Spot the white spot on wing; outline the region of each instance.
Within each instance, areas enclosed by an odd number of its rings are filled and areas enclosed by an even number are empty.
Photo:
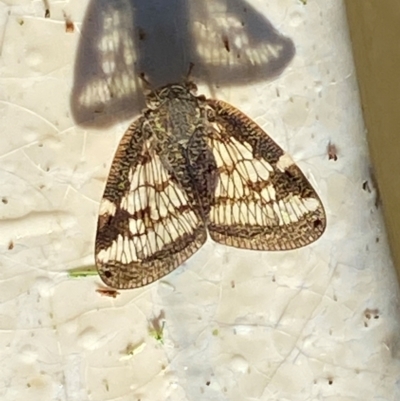
[[[273,171],[272,166],[264,160],[261,161],[256,159],[253,159],[253,163],[254,167],[257,172],[258,176],[259,179],[265,181],[269,179],[270,175],[270,171]]]
[[[319,201],[317,199],[313,198],[304,198],[306,199],[302,199],[302,201],[307,210],[311,212],[317,210],[320,205]]]
[[[284,223],[281,213],[281,210],[278,204],[279,203],[273,202],[272,206],[273,210],[277,216],[279,220],[279,225],[283,225]]]
[[[253,159],[253,154],[252,156],[251,148],[249,144],[245,142],[246,146],[237,141],[235,138],[230,138],[231,143],[233,144],[236,149],[235,150],[235,158],[236,162],[238,160],[245,159],[249,160]]]
[[[261,195],[264,200],[268,202],[273,201],[276,199],[276,193],[274,188],[273,185],[268,185],[268,186],[262,189],[261,191]]]
[[[112,202],[105,198],[103,198],[100,203],[100,207],[99,214],[101,215],[105,215],[114,216],[116,211],[116,205]]]
[[[132,235],[140,235],[145,233],[145,225],[143,221],[144,220],[139,219],[135,220],[136,219],[129,219],[129,228]]]
[[[290,224],[291,220],[287,209],[287,203],[282,200],[281,199],[278,203],[278,206],[280,210],[280,214],[282,218],[284,224],[286,225]]]
[[[109,260],[109,248],[105,250],[101,250],[97,255],[97,259],[103,264],[107,264]]]
[[[279,159],[276,166],[282,172],[283,172],[289,167],[293,165],[294,163],[291,157],[286,153],[284,153]]]

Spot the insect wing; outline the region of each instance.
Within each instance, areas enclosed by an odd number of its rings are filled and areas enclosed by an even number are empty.
[[[169,172],[151,146],[151,138],[145,137],[143,125],[149,123],[142,116],[132,124],[124,135],[119,145],[111,167],[103,198],[100,207],[95,249],[97,269],[101,278],[108,286],[121,289],[139,287],[150,283],[162,277],[177,267],[201,247],[206,239],[206,230],[200,214],[193,207],[186,192]]]
[[[237,109],[224,102],[216,100],[208,100],[208,104],[214,114],[210,121],[212,127],[209,131],[208,142],[216,161],[219,176],[210,212],[208,229],[214,241],[239,248],[265,250],[288,250],[298,248],[313,242],[321,236],[326,226],[326,217],[321,201],[309,182],[292,160],[258,125]]]

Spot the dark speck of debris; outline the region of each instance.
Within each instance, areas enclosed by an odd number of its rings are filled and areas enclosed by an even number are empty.
[[[230,52],[230,46],[228,37],[224,35],[222,39],[223,39],[224,46],[227,52]]]
[[[45,10],[45,14],[44,17],[46,18],[50,18],[50,9],[49,0],[41,0],[43,1],[43,5]]]
[[[329,143],[327,147],[328,159],[331,160],[337,161],[338,157],[337,154],[337,150],[336,145],[335,145],[330,142]]]
[[[375,320],[379,319],[380,315],[379,314],[379,310],[377,309],[371,309],[367,308],[364,312],[364,316],[365,318],[364,323],[364,327],[369,327],[368,321],[372,320],[370,319],[375,319]]]
[[[65,26],[65,30],[67,33],[71,33],[74,32],[74,25],[72,21],[68,15],[64,12]]]
[[[97,289],[96,288],[96,292],[103,296],[115,298],[120,294],[119,292],[115,290],[110,288],[101,287]]]
[[[138,36],[140,41],[142,41],[146,39],[146,32],[144,31],[145,30],[139,27],[138,30]]]
[[[371,193],[371,191],[368,181],[364,181],[362,185],[363,190],[368,192]]]

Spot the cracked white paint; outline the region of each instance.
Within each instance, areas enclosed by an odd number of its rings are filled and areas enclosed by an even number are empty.
[[[368,157],[353,67],[341,0],[328,0],[323,3],[292,0],[273,2],[253,0],[248,4],[262,13],[278,31],[294,40],[297,55],[278,78],[257,82],[250,80],[248,85],[217,88],[200,85],[199,92],[226,100],[254,118],[289,153],[315,185],[328,211],[328,230],[314,245],[293,252],[269,253],[242,251],[208,242],[195,256],[164,280],[139,290],[124,291],[115,299],[97,294],[99,278],[69,279],[65,270],[92,263],[96,216],[106,176],[116,145],[130,121],[123,121],[98,130],[76,124],[69,105],[75,61],[86,1],[50,2],[50,19],[45,19],[43,1],[20,0],[19,6],[0,5],[1,26],[0,93],[1,144],[0,149],[0,356],[2,371],[0,378],[0,400],[166,400],[334,400],[399,400],[400,365],[395,358],[399,326],[397,284],[387,249],[380,211],[374,207],[375,195],[362,190],[362,182],[368,179]],[[163,312],[165,323],[160,339],[156,339],[151,321]],[[329,141],[338,146],[338,161],[329,161],[326,148]],[[75,24],[75,32],[65,33],[63,10]],[[231,9],[228,20],[236,30],[240,28]],[[218,22],[225,11],[222,1],[218,1]],[[200,56],[206,58],[207,46],[201,48]],[[210,52],[209,66],[218,56]],[[225,59],[233,63],[232,51]]]

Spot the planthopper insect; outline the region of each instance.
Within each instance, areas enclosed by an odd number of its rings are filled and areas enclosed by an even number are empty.
[[[258,125],[236,108],[224,102],[195,95],[196,85],[189,82],[181,84],[170,84],[147,94],[147,109],[130,126],[121,140],[113,160],[100,207],[95,248],[96,265],[101,278],[109,286],[120,289],[140,287],[155,281],[175,269],[197,251],[206,242],[207,234],[216,242],[243,249],[280,251],[295,249],[312,243],[322,235],[326,226],[325,211],[317,193],[293,161]]]

